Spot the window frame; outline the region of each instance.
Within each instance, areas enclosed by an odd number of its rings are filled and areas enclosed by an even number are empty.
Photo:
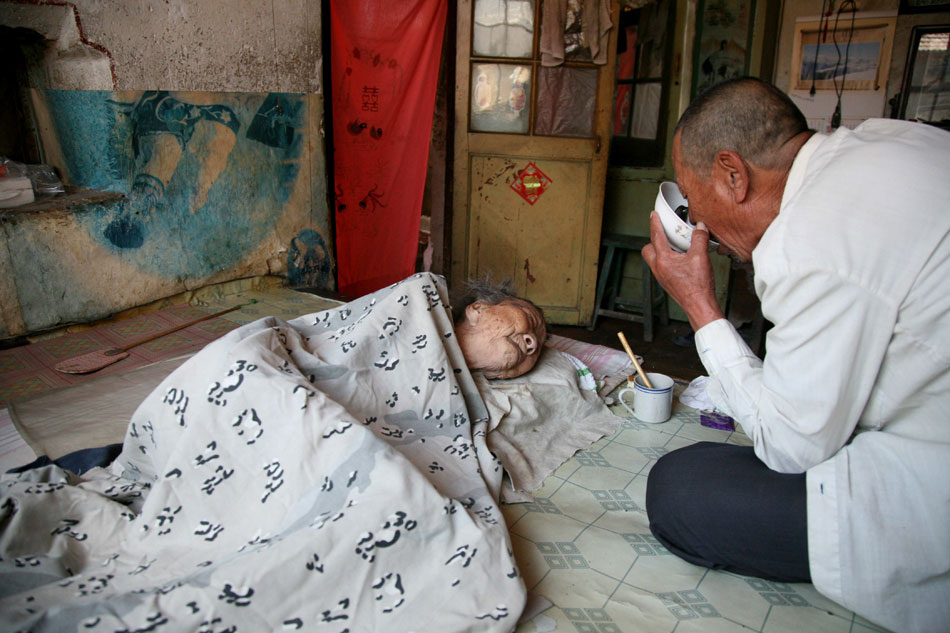
[[[664,45],[662,74],[658,77],[638,77],[640,64],[642,60],[640,38],[637,39],[637,58],[635,64],[634,77],[630,79],[621,79],[615,76],[614,102],[616,100],[617,88],[622,85],[632,85],[630,104],[630,116],[628,120],[628,133],[633,120],[633,108],[636,100],[637,86],[660,83],[661,89],[656,135],[654,139],[648,139],[611,135],[609,163],[611,167],[659,168],[664,166],[666,157],[666,144],[670,91],[676,22],[676,3],[671,1],[668,6],[667,29]],[[632,9],[639,23],[642,18],[643,9]],[[623,22],[618,26],[623,34]]]
[[[542,5],[545,0],[533,0],[533,27],[531,57],[502,57],[476,54],[474,49],[475,31],[475,11],[478,0],[472,0],[470,20],[472,25],[469,44],[469,78],[475,76],[475,67],[480,64],[493,64],[520,65],[530,68],[530,92],[528,102],[529,107],[527,132],[480,130],[473,129],[472,102],[474,95],[471,85],[464,89],[469,90],[468,134],[500,134],[520,137],[541,138],[596,139],[596,121],[597,103],[595,102],[593,118],[591,122],[591,133],[586,136],[541,134],[535,133],[541,73],[545,67],[541,63],[540,43],[542,31]],[[599,83],[602,66],[591,61],[567,59],[557,67],[592,69],[598,73],[595,86]]]
[[[912,28],[904,73],[901,84],[900,98],[897,119],[908,120],[906,111],[912,89],[913,77],[920,40],[925,35],[940,33],[950,34],[950,22],[945,24],[923,25],[916,25]],[[950,119],[944,119],[940,121],[921,121],[925,123],[950,131]],[[950,88],[946,91],[950,94]]]

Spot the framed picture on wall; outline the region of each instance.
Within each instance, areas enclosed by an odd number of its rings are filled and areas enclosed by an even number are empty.
[[[748,74],[755,4],[755,0],[700,0],[697,12],[696,32],[692,87],[692,97],[723,80]]]
[[[896,18],[863,18],[844,15],[837,20],[837,29],[834,18],[824,23],[817,20],[796,22],[791,69],[791,90],[809,90],[813,87],[817,90],[882,90],[886,84],[893,43]]]

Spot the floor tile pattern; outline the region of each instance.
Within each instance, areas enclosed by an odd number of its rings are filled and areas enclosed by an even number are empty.
[[[554,605],[518,627],[515,633],[538,633],[549,631],[588,633],[714,633],[758,631],[772,633],[879,633],[883,630],[818,594],[811,584],[776,583],[698,567],[675,557],[650,534],[645,508],[646,477],[657,459],[669,451],[704,439],[750,446],[751,440],[739,430],[730,432],[702,427],[698,412],[676,402],[673,418],[662,424],[647,424],[630,417],[619,404],[611,409],[626,419],[618,431],[576,454],[548,477],[529,503],[503,505],[516,557],[529,591],[548,599]]]

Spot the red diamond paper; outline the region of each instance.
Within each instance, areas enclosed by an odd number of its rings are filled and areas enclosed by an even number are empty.
[[[524,168],[519,171],[517,176],[511,184],[511,188],[524,198],[528,203],[533,205],[538,198],[552,182],[533,162],[529,162]]]

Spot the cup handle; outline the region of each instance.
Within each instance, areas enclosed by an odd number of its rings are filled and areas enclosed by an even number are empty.
[[[628,387],[621,390],[618,394],[618,399],[621,405],[629,412],[632,417],[636,415],[634,411],[631,407],[627,405],[623,398],[624,393],[629,392],[634,392],[633,388]]]

